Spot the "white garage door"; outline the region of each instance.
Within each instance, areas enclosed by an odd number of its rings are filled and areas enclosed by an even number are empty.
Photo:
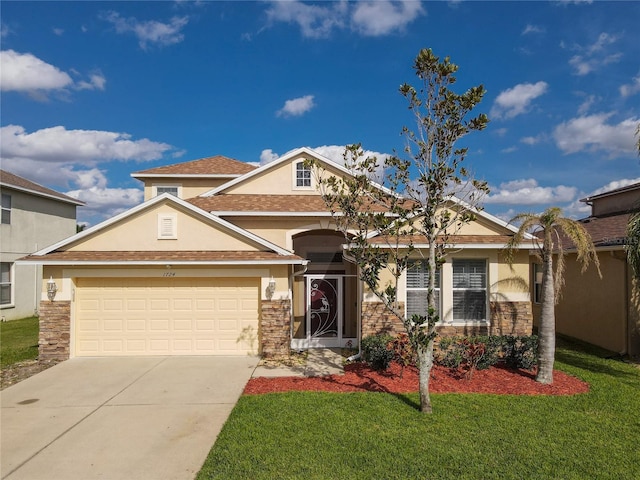
[[[258,354],[258,323],[259,287],[258,279],[224,278],[136,278],[132,279],[116,278],[79,278],[76,285],[75,356],[157,355],[225,355]]]

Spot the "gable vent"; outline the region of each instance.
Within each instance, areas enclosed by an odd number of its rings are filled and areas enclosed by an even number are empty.
[[[158,239],[177,239],[177,216],[174,214],[158,214]]]

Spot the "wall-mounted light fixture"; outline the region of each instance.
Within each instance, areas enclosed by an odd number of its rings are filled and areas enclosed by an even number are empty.
[[[51,275],[51,277],[47,282],[47,296],[49,300],[49,301],[53,302],[57,292],[57,286]]]
[[[268,299],[271,300],[275,292],[276,284],[276,282],[272,275],[269,281],[266,291],[266,292]]]

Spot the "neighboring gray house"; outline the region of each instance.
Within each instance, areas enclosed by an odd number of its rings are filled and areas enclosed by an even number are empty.
[[[36,314],[41,297],[42,267],[31,265],[18,265],[13,262],[18,259],[59,241],[76,233],[76,207],[85,205],[80,201],[0,169],[1,217],[0,240],[0,316],[3,321],[27,317]]]

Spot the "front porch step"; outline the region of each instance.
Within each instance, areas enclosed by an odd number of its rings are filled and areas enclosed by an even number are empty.
[[[344,374],[343,362],[343,358],[341,354],[341,349],[337,348],[333,349],[327,348],[316,348],[308,350],[307,360],[305,365],[288,366],[284,365],[276,366],[269,366],[261,365],[256,368],[252,377],[280,377],[289,376],[310,377],[323,376],[335,374]]]

